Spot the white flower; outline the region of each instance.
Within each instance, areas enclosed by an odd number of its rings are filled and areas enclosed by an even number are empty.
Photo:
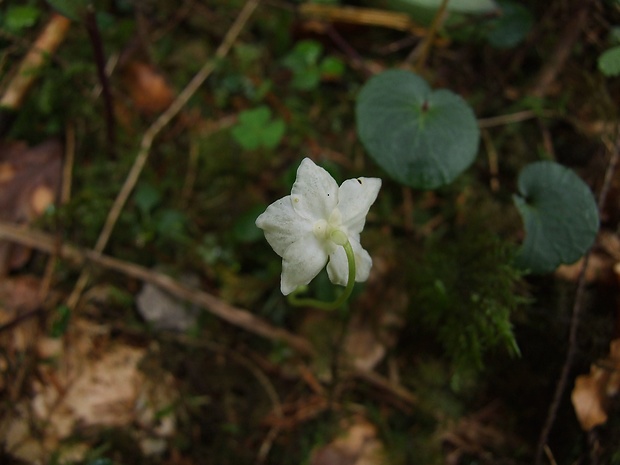
[[[283,267],[281,279],[281,290],[284,295],[288,295],[298,287],[307,284],[327,265],[328,275],[332,283],[345,286],[348,278],[348,264],[345,251],[341,245],[344,237],[348,238],[355,255],[356,275],[354,280],[361,282],[367,280],[373,260],[360,243],[360,234],[364,227],[366,216],[370,207],[374,202],[381,186],[381,180],[377,178],[360,178],[346,180],[340,187],[327,171],[316,165],[310,158],[305,158],[298,167],[296,180],[292,188],[291,194],[273,203],[256,219],[256,225],[264,231],[267,240],[276,253],[283,258]]]

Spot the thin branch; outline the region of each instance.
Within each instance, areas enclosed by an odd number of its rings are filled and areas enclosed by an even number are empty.
[[[449,0],[443,0],[434,16],[434,17],[430,27],[427,33],[420,44],[414,48],[407,58],[405,60],[406,63],[410,63],[415,60],[414,67],[418,71],[423,69],[435,39],[440,28],[443,24],[446,18],[446,10]]]
[[[45,27],[22,61],[15,75],[8,84],[4,93],[0,99],[0,138],[8,131],[17,111],[21,106],[28,93],[44,66],[47,60],[57,49],[65,38],[70,26],[70,20],[58,14],[52,14]]]
[[[0,239],[8,240],[52,254],[57,254],[60,259],[64,259],[78,266],[82,266],[89,262],[104,268],[118,272],[130,277],[150,283],[179,298],[203,307],[211,313],[224,320],[251,333],[273,340],[280,340],[285,342],[302,354],[309,355],[313,353],[312,347],[305,339],[291,333],[284,329],[276,327],[247,311],[233,306],[212,295],[186,286],[166,275],[141,266],[103,255],[93,250],[83,250],[67,244],[58,244],[53,236],[9,223],[0,222]]]
[[[110,88],[109,80],[106,71],[106,62],[101,35],[98,27],[94,10],[91,5],[89,6],[84,17],[85,26],[90,39],[97,71],[97,75],[101,86],[104,103],[104,110],[106,125],[108,154],[111,158],[115,158],[116,152],[116,127],[114,113],[113,97]]]
[[[537,112],[530,110],[526,110],[518,112],[486,118],[481,118],[477,120],[479,128],[483,129],[498,126],[529,120],[543,116],[548,118],[555,115],[551,112],[545,111],[541,112]]]
[[[109,212],[102,230],[94,247],[95,252],[100,253],[104,250],[120,215],[137,182],[148,159],[151,147],[157,135],[181,110],[213,71],[218,61],[227,55],[243,28],[258,5],[260,0],[248,0],[215,53],[215,59],[208,62],[204,65],[167,109],[146,131],[142,139],[139,151],[127,177]],[[80,275],[72,292],[67,301],[67,306],[72,309],[76,306],[79,299],[90,278],[89,270],[84,270]]]
[[[583,306],[583,298],[586,286],[586,271],[591,253],[591,250],[586,253],[581,266],[571,317],[568,344],[569,344],[566,356],[547,415],[545,422],[540,434],[535,457],[535,464],[540,465],[545,447],[547,446],[548,438],[556,419],[559,406],[567,386],[569,376],[577,351],[577,340],[578,332]],[[598,208],[601,212],[604,205],[611,186],[613,177],[616,172],[620,155],[620,136],[616,141],[615,146],[611,152],[611,156],[605,174],[604,182],[598,197]]]
[[[547,94],[551,85],[563,69],[569,57],[573,50],[575,43],[581,34],[588,17],[589,9],[588,1],[581,3],[579,10],[573,16],[572,20],[567,23],[559,38],[558,43],[550,58],[540,72],[529,94],[535,97],[542,98]]]

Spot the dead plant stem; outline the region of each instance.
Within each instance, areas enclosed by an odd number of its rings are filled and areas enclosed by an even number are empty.
[[[414,61],[414,68],[419,71],[424,68],[434,41],[440,28],[446,17],[445,13],[449,0],[443,0],[437,11],[429,29],[419,46],[414,48],[405,61],[407,63]]]
[[[108,157],[112,158],[116,158],[116,122],[114,114],[114,102],[108,77],[106,73],[105,52],[104,54],[103,44],[99,28],[97,24],[94,8],[89,6],[84,17],[85,26],[90,39],[96,66],[98,78],[101,86],[104,105],[104,110],[106,127]]]
[[[155,138],[160,132],[181,110],[213,71],[219,60],[226,56],[252,14],[261,0],[248,0],[216,51],[215,58],[204,65],[167,109],[144,133],[137,156],[129,173],[109,212],[103,227],[94,248],[94,252],[101,253],[105,248],[121,213],[139,178],[142,171],[148,159],[151,147]],[[74,309],[90,278],[90,271],[86,268],[79,276],[72,292],[67,301],[67,305],[70,309]]]

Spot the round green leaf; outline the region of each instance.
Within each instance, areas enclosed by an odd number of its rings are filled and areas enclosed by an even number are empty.
[[[620,75],[620,46],[616,46],[607,50],[600,55],[598,61],[598,68],[605,76],[610,77]]]
[[[499,3],[502,13],[499,17],[489,22],[490,30],[487,34],[487,39],[492,46],[498,48],[507,48],[514,47],[524,39],[531,29],[534,21],[531,13],[526,7],[512,0],[501,0]]]
[[[545,273],[553,271],[558,265],[572,263],[579,259],[593,243],[599,228],[598,209],[591,190],[573,171],[554,162],[544,161],[530,164],[523,169],[518,180],[519,195],[515,195],[513,199],[524,221],[526,236],[517,257],[517,265],[534,273]]]
[[[468,104],[459,96],[447,90],[433,91],[424,79],[417,75],[403,70],[390,70],[371,78],[365,85],[358,96],[356,108],[357,130],[361,140],[373,159],[392,177],[403,184],[422,189],[433,189],[449,183],[472,164],[477,154],[479,141],[479,130],[475,116]]]

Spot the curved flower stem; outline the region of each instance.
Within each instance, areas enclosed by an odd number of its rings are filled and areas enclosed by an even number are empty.
[[[354,253],[349,241],[347,240],[342,246],[344,249],[347,257],[348,267],[348,281],[345,289],[336,300],[329,302],[322,301],[310,298],[297,298],[297,290],[288,296],[289,304],[297,306],[309,306],[323,310],[334,310],[339,308],[347,301],[351,294],[355,283],[356,270]]]

